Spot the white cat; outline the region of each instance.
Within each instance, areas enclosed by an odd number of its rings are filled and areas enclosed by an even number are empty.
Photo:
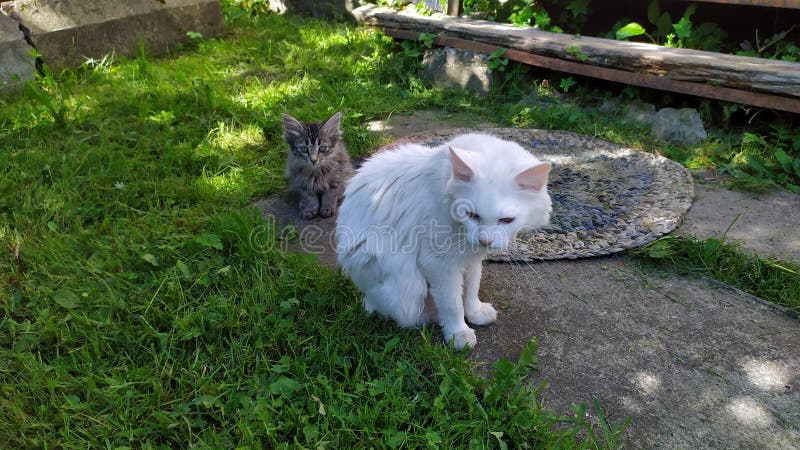
[[[539,160],[515,143],[484,134],[466,134],[436,148],[410,144],[376,154],[364,163],[348,186],[338,215],[336,232],[338,260],[344,271],[365,294],[365,309],[392,318],[402,327],[413,327],[429,321],[437,321],[442,326],[445,339],[458,349],[476,344],[476,335],[464,320],[476,325],[490,324],[497,319],[496,309],[477,299],[483,261],[489,249],[505,248],[521,228],[539,228],[549,222],[551,203],[546,186],[551,164]],[[434,304],[425,306],[428,295]]]

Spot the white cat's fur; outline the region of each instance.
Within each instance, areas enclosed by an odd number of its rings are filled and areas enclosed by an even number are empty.
[[[490,304],[479,301],[478,292],[483,261],[489,248],[505,248],[522,227],[537,228],[549,223],[551,203],[546,186],[550,165],[540,161],[517,144],[484,134],[466,134],[436,148],[409,144],[377,154],[365,162],[348,185],[338,216],[336,232],[338,259],[343,269],[364,293],[365,309],[392,318],[402,327],[412,327],[438,318],[446,340],[458,348],[476,345],[476,336],[464,319],[478,326],[496,321],[497,312]],[[428,294],[432,298],[435,311],[425,305]]]

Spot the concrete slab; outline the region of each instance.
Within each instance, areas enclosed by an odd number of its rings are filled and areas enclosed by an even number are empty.
[[[650,272],[624,256],[525,264],[485,263],[480,296],[498,309],[498,322],[477,329],[478,344],[469,357],[483,364],[484,371],[498,358],[516,359],[527,341],[536,338],[539,343],[539,369],[531,376],[534,382],[548,381],[541,395],[546,405],[569,414],[569,404],[598,400],[611,421],[622,421],[629,415],[632,420],[624,439],[629,448],[800,448],[800,323],[795,316],[731,287],[703,278]],[[286,248],[318,254],[320,263],[334,268],[336,259],[332,244],[333,220],[301,222],[293,207],[278,199],[268,199],[258,203],[265,217],[276,216],[278,224],[295,223],[301,237]],[[430,111],[408,116],[393,116],[382,128],[395,137],[421,132],[436,127],[463,126],[472,119],[457,115],[446,117]],[[696,203],[687,229],[710,220],[723,230],[729,225],[728,214],[709,212],[719,201]],[[740,211],[742,197],[724,193],[714,193],[730,200],[723,205]],[[759,217],[769,222],[778,218],[753,214],[754,228]],[[749,243],[764,237],[764,233],[751,233]],[[790,217],[793,210],[784,207],[779,211]]]
[[[367,123],[370,131],[386,134],[395,138],[403,137],[434,129],[473,127],[483,128],[492,127],[496,125],[482,118],[461,113],[449,113],[433,110],[420,110],[410,114],[399,114],[393,115],[384,120],[377,120]]]
[[[598,399],[608,417],[615,421],[633,418],[625,438],[630,448],[796,448],[800,443],[800,323],[786,313],[740,291],[707,279],[644,273],[623,256],[598,259],[515,265],[495,263],[485,265],[480,295],[483,301],[491,301],[499,311],[497,323],[477,330],[478,345],[470,357],[488,364],[502,357],[516,359],[525,342],[536,337],[539,343],[539,369],[531,376],[535,382],[548,381],[541,395],[547,405],[567,414],[571,403]]]
[[[33,49],[26,42],[17,22],[0,13],[0,92],[11,92],[20,89],[24,82],[34,78],[36,72],[35,59],[31,53]]]
[[[678,230],[680,234],[691,235],[701,238],[720,238],[731,223],[740,215],[727,235],[728,241],[741,244],[743,248],[757,254],[800,263],[800,204],[800,196],[786,191],[771,191],[759,193],[730,191],[717,183],[695,183],[695,199],[682,224]]]
[[[56,69],[79,66],[88,58],[100,58],[112,52],[127,56],[137,55],[142,41],[149,54],[156,55],[164,54],[178,42],[185,42],[189,31],[200,33],[205,37],[215,36],[224,30],[224,21],[219,0],[109,0],[102,2],[88,2],[76,0],[45,1],[39,0],[16,0],[2,3],[2,10],[30,30],[30,37],[35,47],[42,55],[43,62]]]

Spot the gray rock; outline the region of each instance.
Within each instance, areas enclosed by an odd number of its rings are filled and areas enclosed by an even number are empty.
[[[423,76],[435,86],[449,88],[460,88],[469,90],[483,96],[488,95],[492,80],[492,70],[487,66],[488,56],[482,53],[467,51],[446,47],[447,48],[426,51],[423,60]]]
[[[657,112],[654,117],[652,129],[653,134],[667,141],[678,144],[687,145],[697,144],[707,137],[707,133],[703,126],[700,115],[696,110],[689,108],[685,108],[677,110],[673,108],[663,108]]]
[[[31,53],[32,49],[26,42],[17,22],[0,13],[0,92],[4,93],[18,90],[25,81],[33,79],[35,75],[35,60]]]
[[[611,114],[616,113],[619,107],[619,103],[612,99],[604,99],[601,104],[597,108],[597,110],[602,113],[606,113]]]
[[[112,52],[128,56],[137,55],[142,41],[149,54],[164,54],[179,42],[188,40],[186,32],[196,32],[207,38],[221,33],[224,29],[224,21],[219,0],[132,0],[108,0],[101,2],[91,2],[75,0],[42,1],[38,0],[16,0],[2,3],[2,10],[30,30],[30,38],[46,64],[55,69],[79,66],[88,58],[100,58]]]
[[[653,122],[655,113],[655,105],[638,101],[634,101],[626,106],[624,119],[634,122],[641,125],[648,125]]]

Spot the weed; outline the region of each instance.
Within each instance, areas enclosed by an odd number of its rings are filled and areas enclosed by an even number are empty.
[[[742,253],[736,245],[726,243],[727,230],[720,239],[711,239],[701,240],[673,235],[663,237],[640,249],[634,250],[633,254],[662,266],[669,267],[678,272],[705,275],[728,284],[756,296],[800,312],[800,266],[792,263],[778,261],[773,259],[762,259]]]
[[[728,35],[716,22],[693,23],[692,17],[699,7],[695,4],[688,5],[681,16],[675,21],[670,12],[662,9],[658,0],[652,0],[647,4],[646,17],[649,25],[645,26],[628,18],[621,18],[612,26],[612,31],[603,35],[607,38],[624,40],[643,35],[652,43],[672,47],[697,49],[716,52],[725,51],[743,55],[791,61],[797,61],[800,56],[800,49],[792,33],[796,31],[798,25],[792,25],[763,41],[759,36],[758,29],[754,30],[755,46],[746,40],[740,43],[727,41]],[[530,26],[547,31],[558,32],[582,33],[591,13],[591,0],[572,0],[565,2],[550,0],[514,0],[501,2],[497,0],[465,0],[464,5],[466,15],[482,14],[489,20],[511,23],[518,26]]]
[[[777,185],[796,193],[800,193],[800,145],[800,132],[781,122],[770,124],[770,132],[765,135],[746,132],[742,135],[738,150],[732,151],[721,168],[722,171],[731,174],[738,183],[747,188],[759,188],[770,185]]]
[[[432,16],[437,11],[435,11],[429,7],[428,7],[424,1],[421,1],[414,4],[413,7],[416,13],[425,16]]]
[[[487,0],[467,0],[463,2],[464,11],[466,15],[474,15],[479,14],[489,20],[511,23],[518,26],[530,26],[547,31],[560,32],[566,30],[577,32],[586,21],[589,11],[591,0],[570,0],[566,2],[561,2],[553,0],[513,0],[509,1]]]
[[[41,73],[37,74],[36,79],[26,82],[24,91],[27,98],[34,104],[45,111],[59,127],[66,127],[68,118],[69,108],[66,102],[66,97],[59,88],[58,84],[49,66],[43,64]]]
[[[589,56],[582,51],[580,47],[576,46],[566,46],[565,49],[569,55],[573,57],[582,62],[585,62],[589,60]]]
[[[570,76],[569,77],[565,77],[561,79],[559,85],[563,91],[564,93],[569,92],[570,88],[576,84],[578,83]]]
[[[416,58],[422,55],[422,51],[420,49],[420,45],[415,41],[408,40],[404,40],[401,44],[405,56],[409,58]]]
[[[431,48],[434,40],[439,36],[438,34],[430,33],[424,33],[424,32],[419,34],[418,39],[421,44],[426,48]]]
[[[739,45],[743,48],[736,53],[744,56],[763,57],[774,59],[779,59],[792,62],[797,61],[800,56],[800,47],[788,37],[792,31],[796,29],[798,25],[793,25],[787,29],[776,34],[762,43],[759,38],[757,28],[755,31],[755,48],[748,40]],[[775,47],[773,52],[767,52],[771,47]]]
[[[489,55],[488,54],[487,65],[488,67],[494,70],[505,71],[506,68],[510,60],[501,57],[508,50],[503,48],[497,50]]]
[[[497,0],[463,0],[462,2],[463,14],[467,16],[472,16],[478,14],[484,15],[485,19],[490,21],[494,21],[497,19],[497,15],[499,3]]]
[[[595,428],[590,422],[585,419],[587,415],[587,405],[583,403],[573,404],[571,406],[575,414],[573,421],[576,428],[580,428],[586,432],[586,442],[591,444],[596,448],[605,448],[610,449],[622,447],[622,438],[632,419],[629,415],[623,423],[609,423],[607,420],[598,400],[593,398],[593,410],[597,418],[600,425],[601,436],[597,436]]]
[[[405,57],[411,60],[419,60],[419,57],[424,54],[424,49],[428,49],[432,48],[433,42],[438,35],[429,33],[420,33],[417,40],[405,40],[400,43]]]
[[[696,4],[689,5],[680,19],[673,24],[670,12],[661,12],[658,0],[653,0],[649,5],[647,11],[648,21],[656,27],[652,34],[648,34],[643,26],[636,22],[631,22],[616,29],[615,34],[617,39],[622,40],[637,36],[644,35],[654,44],[662,44],[668,47],[691,48],[713,51],[719,51],[723,40],[727,35],[714,23],[705,23],[697,27],[693,26],[691,19],[697,8]]]
[[[647,33],[644,27],[636,22],[632,22],[621,27],[615,31],[616,35],[616,39],[623,40],[632,37],[643,35],[647,36],[651,41],[655,43],[655,39]]]
[[[513,12],[509,17],[509,22],[517,26],[526,26],[531,25],[535,28],[560,33],[564,31],[561,28],[551,24],[552,21],[546,9],[545,9],[534,0],[523,0],[512,7]]]

